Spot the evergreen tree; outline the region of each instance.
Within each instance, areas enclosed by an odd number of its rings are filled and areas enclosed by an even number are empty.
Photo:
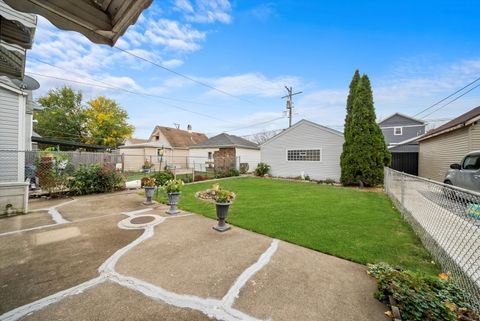
[[[360,80],[360,74],[358,68],[354,74],[351,81],[349,88],[349,94],[347,99],[346,108],[346,114],[344,128],[344,139],[343,150],[341,156],[341,181],[344,185],[348,185],[354,183],[354,179],[353,166],[348,166],[351,165],[355,162],[355,155],[351,154],[352,134],[352,114],[353,104],[355,97],[357,86]]]
[[[346,163],[347,171],[352,173],[354,182],[360,182],[369,186],[374,186],[383,183],[383,168],[389,160],[390,156],[385,144],[383,135],[376,121],[373,98],[373,94],[368,76],[363,75],[357,85],[355,95],[351,112],[352,116],[348,135],[345,139],[350,140],[349,145],[350,150],[348,152],[354,157],[354,161]]]

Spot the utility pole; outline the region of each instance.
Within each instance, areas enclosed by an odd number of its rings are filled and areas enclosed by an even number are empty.
[[[291,98],[295,95],[301,94],[302,92],[302,91],[294,93],[293,92],[293,87],[289,87],[285,86],[285,87],[287,91],[287,95],[281,97],[282,99],[287,98],[286,104],[287,112],[288,110],[289,123],[289,127],[291,127],[292,123],[292,118],[293,102],[293,98]]]

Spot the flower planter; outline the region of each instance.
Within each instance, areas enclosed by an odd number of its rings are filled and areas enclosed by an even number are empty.
[[[153,187],[148,186],[144,186],[145,193],[146,197],[146,201],[143,202],[144,205],[150,205],[154,204],[152,200],[153,195],[155,190],[155,187],[151,186]]]
[[[231,204],[232,203],[216,203],[216,212],[218,220],[218,224],[212,228],[220,232],[228,231],[231,227],[225,223],[225,221],[228,215],[229,208]]]
[[[181,194],[180,192],[176,192],[174,193],[168,193],[168,196],[170,208],[166,211],[166,213],[172,215],[180,213],[180,212],[176,207],[180,198]]]

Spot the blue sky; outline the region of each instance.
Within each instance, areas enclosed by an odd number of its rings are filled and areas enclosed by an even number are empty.
[[[116,45],[164,66],[233,95],[229,96],[187,80],[107,46],[93,44],[75,32],[61,31],[40,16],[33,49],[28,53],[27,71],[42,84],[35,96],[41,95],[50,89],[66,83],[83,92],[86,99],[101,95],[116,99],[129,113],[131,122],[136,128],[135,137],[147,138],[155,125],[172,126],[176,122],[183,128],[192,123],[194,130],[212,135],[224,131],[239,135],[287,127],[288,119],[282,118],[286,103],[280,98],[285,94],[285,84],[304,93],[295,97],[294,122],[304,118],[342,130],[348,86],[355,68],[368,74],[372,82],[377,118],[383,118],[395,112],[413,115],[480,76],[480,37],[477,30],[480,4],[476,1],[293,1],[163,0],[157,0],[142,15],[136,25],[130,27]],[[480,104],[480,87],[456,102],[426,117],[435,125],[438,119],[452,118]],[[147,97],[105,88],[105,84],[151,95]],[[87,85],[56,79],[51,77],[91,83]]]

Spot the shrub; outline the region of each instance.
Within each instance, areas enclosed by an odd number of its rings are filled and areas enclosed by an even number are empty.
[[[162,186],[168,181],[173,179],[174,178],[174,174],[170,171],[166,170],[167,171],[157,172],[154,174],[150,176],[155,179],[156,185],[157,186]]]
[[[463,292],[452,283],[445,274],[441,274],[439,278],[433,277],[420,276],[410,271],[405,271],[399,268],[394,268],[386,263],[381,263],[373,265],[369,265],[368,273],[378,279],[378,289],[374,296],[384,303],[389,305],[389,296],[391,296],[397,301],[397,305],[401,313],[402,319],[406,321],[449,321],[460,320],[469,321],[478,320],[470,305],[465,301]]]
[[[246,174],[248,172],[249,168],[249,163],[240,163],[240,173],[242,174]]]
[[[202,175],[196,175],[195,177],[195,181],[202,181],[207,180],[207,177]]]
[[[240,175],[240,173],[237,169],[233,168],[231,168],[228,173],[228,175],[229,177],[238,176]]]
[[[311,180],[309,175],[307,174],[305,175],[304,176],[304,180],[309,181]]]
[[[269,173],[270,169],[270,166],[267,164],[263,162],[259,162],[261,163],[258,163],[257,168],[255,170],[255,175],[259,176],[263,176]]]
[[[83,165],[79,167],[69,185],[71,191],[75,194],[83,195],[84,194],[111,192],[123,188],[124,186],[125,177],[118,171],[117,171],[111,166],[99,164],[93,164],[89,165]]]
[[[185,183],[189,183],[193,181],[192,175],[186,175],[180,179]]]
[[[147,160],[145,160],[143,166],[142,164],[142,169],[146,169],[146,170],[150,169],[155,165]]]
[[[334,185],[336,181],[335,180],[330,178],[326,178],[324,182],[326,184],[330,185]]]

